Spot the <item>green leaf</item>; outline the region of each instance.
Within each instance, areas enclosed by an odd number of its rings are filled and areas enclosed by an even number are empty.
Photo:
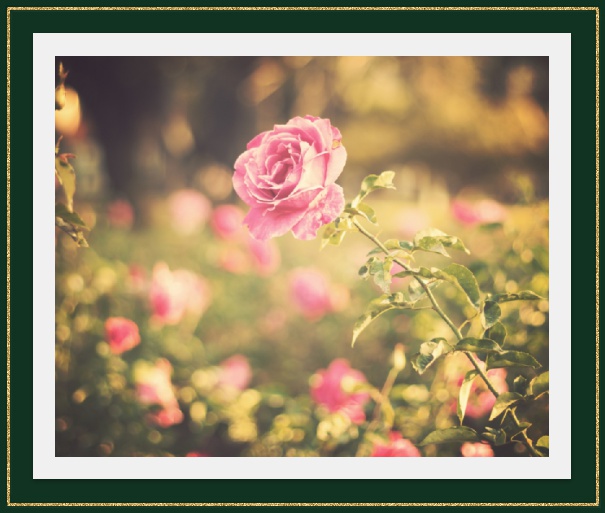
[[[407,241],[403,241],[395,239],[388,239],[384,244],[385,247],[390,250],[400,250],[411,251],[413,248],[413,244]]]
[[[414,239],[414,249],[430,252],[438,253],[449,258],[449,254],[444,248],[450,248],[462,251],[469,254],[468,250],[460,239],[454,236],[448,235],[441,231],[434,228],[428,228],[417,233]]]
[[[461,425],[462,424],[468,402],[468,398],[471,390],[474,378],[478,375],[477,371],[473,370],[467,373],[460,388],[459,394],[459,398],[457,408],[457,414]]]
[[[524,376],[520,375],[514,379],[513,386],[513,390],[518,393],[522,395],[525,395],[527,391],[528,385],[528,381]]]
[[[369,268],[369,272],[373,277],[374,281],[382,290],[386,294],[390,294],[390,286],[392,279],[391,270],[393,262],[391,257],[387,257],[382,261],[378,260],[372,263]]]
[[[370,206],[364,203],[359,203],[354,207],[349,207],[345,208],[345,212],[354,215],[359,215],[363,217],[372,223],[376,224],[377,220],[375,212]]]
[[[419,374],[423,374],[439,357],[450,352],[452,348],[444,339],[440,338],[431,341],[422,343],[420,347],[420,352],[414,355],[411,360],[412,366]]]
[[[462,351],[467,351],[486,354],[497,353],[502,353],[502,348],[495,341],[487,339],[480,339],[469,337],[461,340],[455,345],[455,350]]]
[[[506,441],[506,432],[501,429],[489,427],[486,427],[486,432],[482,433],[481,437],[497,446],[505,445]]]
[[[453,263],[444,268],[442,271],[445,275],[452,278],[444,278],[453,283],[458,285],[465,293],[471,304],[475,307],[479,307],[481,301],[479,288],[476,278],[470,270],[459,264]]]
[[[59,181],[63,188],[67,204],[66,207],[68,211],[73,212],[73,199],[76,188],[76,179],[75,170],[66,157],[59,155],[55,157],[55,170]]]
[[[346,230],[345,232],[344,229],[340,229],[336,227],[335,220],[334,222],[327,224],[322,234],[321,249],[324,249],[328,244],[337,246],[340,245],[346,234]]]
[[[481,441],[479,435],[473,429],[463,426],[455,427],[434,431],[425,437],[423,441],[418,446],[424,446],[429,444],[433,444],[473,442]]]
[[[490,300],[499,303],[522,300],[539,300],[543,298],[531,291],[520,291],[522,292],[511,294],[498,294],[491,297],[490,296]]]
[[[496,302],[490,301],[489,300],[485,302],[483,310],[481,314],[481,321],[484,329],[489,329],[499,321],[501,314],[501,310],[499,306]]]
[[[358,337],[365,328],[374,320],[385,312],[395,309],[403,309],[410,308],[414,305],[404,301],[401,293],[390,295],[383,295],[376,299],[370,302],[366,310],[363,315],[359,317],[354,326],[352,340],[352,345],[353,347]]]
[[[87,228],[86,224],[76,212],[69,211],[65,204],[61,203],[56,203],[55,208],[55,215],[60,218],[64,221],[78,227]]]
[[[506,410],[501,422],[501,426],[505,431],[509,439],[511,439],[515,436],[531,427],[531,423],[522,421],[518,423],[513,419],[512,410]]]
[[[523,367],[540,368],[541,366],[534,357],[527,353],[518,351],[505,351],[501,353],[489,355],[487,359],[487,369],[510,367],[514,367],[518,366]]]
[[[371,192],[378,189],[395,189],[393,183],[393,179],[396,174],[392,171],[385,171],[378,175],[372,174],[365,177],[362,182],[359,194],[355,197],[351,203],[351,207],[356,208],[363,199]]]
[[[549,372],[547,371],[534,378],[530,384],[530,394],[531,394],[537,397],[546,392],[549,391]]]
[[[542,436],[536,443],[536,447],[538,448],[542,448],[549,449],[549,437],[547,434],[546,436]]]
[[[410,302],[415,303],[426,295],[426,292],[418,281],[414,280],[408,285],[408,297]],[[427,287],[431,290],[435,289],[440,283],[438,282],[433,282],[431,283],[426,283]],[[398,274],[394,275],[398,277]]]
[[[491,413],[489,419],[490,421],[494,419],[515,404],[524,399],[519,393],[511,392],[507,392],[499,395],[494,405]]]
[[[500,322],[496,322],[494,325],[484,332],[484,338],[490,339],[496,341],[501,347],[504,343],[506,338],[507,332],[505,326]]]

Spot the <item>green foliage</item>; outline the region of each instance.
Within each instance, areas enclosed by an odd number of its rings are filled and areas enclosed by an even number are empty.
[[[495,341],[487,339],[478,339],[471,337],[460,340],[455,346],[455,350],[462,351],[466,351],[484,354],[501,353],[503,349]]]
[[[441,231],[433,228],[429,228],[416,234],[414,241],[414,250],[436,253],[446,257],[451,257],[445,248],[449,248],[459,250],[469,254],[470,253],[461,240],[457,237],[448,235]]]
[[[452,351],[452,346],[448,344],[446,340],[442,338],[436,338],[431,341],[425,342],[420,346],[420,352],[414,355],[411,360],[412,366],[419,374],[423,374],[439,357]]]
[[[537,397],[544,393],[549,391],[549,373],[550,372],[546,371],[533,379],[530,383],[529,389],[529,393]]]
[[[502,303],[514,301],[527,300],[539,300],[543,298],[531,291],[522,291],[518,293],[504,294],[497,294],[491,297],[490,296],[490,300],[498,303]]]
[[[81,247],[88,247],[88,245],[82,229],[88,229],[85,223],[77,213],[68,210],[66,206],[60,202],[55,205],[55,225],[61,229],[66,233]]]
[[[457,415],[461,425],[464,418],[469,396],[472,386],[473,381],[478,374],[477,370],[473,370],[468,372],[465,376],[462,384],[459,391],[459,395],[457,407]]]
[[[507,332],[505,326],[500,322],[496,322],[488,329],[484,333],[484,338],[490,339],[496,341],[501,347],[504,343],[506,338]]]
[[[519,351],[505,351],[501,353],[489,355],[487,361],[487,368],[489,369],[511,367],[523,367],[540,368],[541,366],[539,362],[532,356],[528,353]]]
[[[499,306],[496,302],[490,301],[486,301],[484,305],[483,310],[481,314],[481,318],[482,324],[485,329],[489,329],[496,324],[499,320],[501,316],[501,310]]]
[[[353,331],[353,335],[351,345],[353,346],[361,333],[371,322],[384,313],[391,310],[411,308],[414,305],[405,301],[403,296],[400,292],[392,295],[385,294],[376,299],[371,301],[363,315],[359,317],[354,326]]]
[[[423,446],[431,444],[458,443],[469,442],[476,442],[480,441],[480,438],[476,431],[466,426],[462,426],[458,427],[455,427],[434,431],[428,435],[418,445]]]
[[[500,394],[496,400],[489,418],[490,421],[496,418],[512,406],[523,400],[523,396],[515,392],[505,392],[507,393]]]
[[[491,443],[496,446],[500,446],[506,444],[506,433],[504,430],[487,426],[485,432],[481,436],[483,439]]]
[[[359,204],[367,195],[376,190],[381,189],[394,189],[393,180],[395,173],[392,171],[384,171],[379,175],[371,174],[365,177],[361,185],[360,191],[356,197],[351,202],[350,207],[357,208]]]

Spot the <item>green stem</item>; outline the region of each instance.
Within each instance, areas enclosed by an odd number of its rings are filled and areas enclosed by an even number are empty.
[[[416,276],[413,276],[425,292],[435,311],[450,328],[458,340],[462,340],[463,337],[460,331],[453,322],[442,309],[428,286],[423,280]],[[499,393],[489,379],[486,373],[477,361],[472,353],[464,351],[464,353],[469,360],[492,394],[498,399]],[[364,228],[357,219],[352,219],[353,224],[359,231],[363,235],[369,239],[387,255],[390,255],[390,252],[379,239]],[[522,432],[523,441],[533,456],[543,456],[535,450],[525,432]],[[401,260],[393,257],[393,261],[407,271],[411,269]],[[513,412],[513,419],[519,427],[519,421]]]

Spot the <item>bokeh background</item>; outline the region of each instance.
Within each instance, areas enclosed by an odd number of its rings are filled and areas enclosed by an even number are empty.
[[[341,131],[349,159],[339,182],[351,200],[365,175],[393,169],[397,190],[376,193],[367,201],[377,210],[381,237],[410,240],[419,229],[434,227],[460,237],[472,253],[452,256],[475,272],[483,292],[498,293],[530,289],[548,298],[548,58],[535,57],[204,57],[138,58],[58,57],[68,71],[66,108],[56,113],[56,136],[63,135],[60,151],[74,153],[77,178],[75,209],[89,226],[89,248],[79,248],[60,231],[56,238],[56,450],[57,456],[294,456],[365,455],[359,426],[334,422],[308,395],[314,374],[342,357],[379,389],[387,376],[394,344],[403,343],[408,358],[429,338],[449,335],[444,325],[431,310],[385,314],[363,333],[354,349],[350,347],[352,327],[368,301],[382,293],[373,283],[360,281],[357,273],[371,247],[361,235],[348,235],[340,247],[320,248],[320,240],[302,242],[289,235],[263,244],[251,240],[240,221],[245,209],[230,184],[234,160],[256,134],[305,114],[329,118]],[[456,425],[456,396],[465,363],[453,355],[419,377],[409,365],[399,374],[391,398],[395,411],[394,429],[416,443],[432,429]],[[508,347],[530,351],[548,370],[548,300],[503,306]],[[135,322],[139,343],[116,353],[106,320],[117,317]],[[458,324],[464,321],[464,302],[452,287],[437,293]],[[531,439],[548,433],[547,404],[524,413],[532,422]],[[489,413],[477,389],[474,414],[467,412],[466,425],[485,426]],[[460,456],[459,447],[423,448],[425,456]],[[523,455],[520,443],[496,448],[496,456]],[[421,257],[423,265],[442,265],[444,256]],[[502,372],[502,386],[512,389],[512,377]],[[395,280],[394,288],[406,286],[405,280]]]

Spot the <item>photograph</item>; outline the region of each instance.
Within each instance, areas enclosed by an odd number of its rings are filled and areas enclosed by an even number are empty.
[[[274,55],[230,56],[136,56],[59,54],[55,55],[54,414],[54,456],[58,458],[174,457],[181,458],[549,458],[549,269],[551,162],[551,63],[547,55],[280,56],[279,44]]]

